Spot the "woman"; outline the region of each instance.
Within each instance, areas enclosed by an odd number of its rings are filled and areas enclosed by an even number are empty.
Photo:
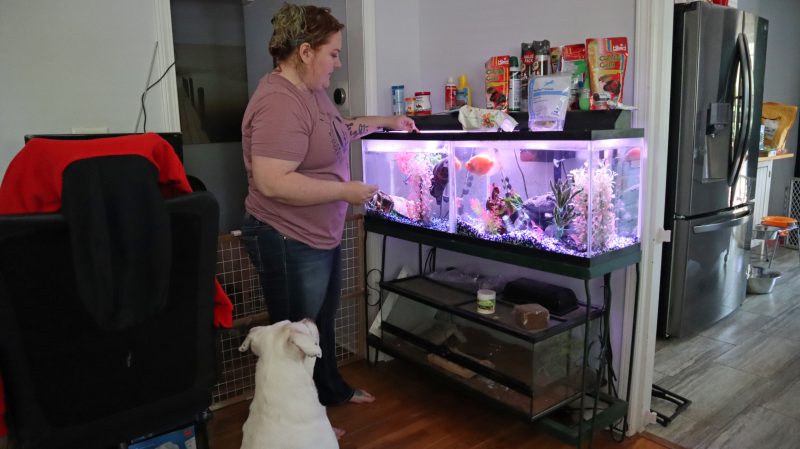
[[[319,329],[322,357],[315,365],[314,377],[321,403],[326,406],[339,404],[372,402],[375,398],[365,391],[353,388],[344,381],[336,367],[334,321],[340,298],[340,245],[348,204],[361,205],[377,193],[378,187],[349,179],[349,141],[383,128],[416,131],[412,120],[404,116],[342,118],[326,94],[332,72],[341,65],[339,57],[342,46],[342,24],[331,15],[329,8],[285,4],[272,19],[274,30],[268,47],[276,69],[262,78],[247,107],[242,126],[243,151],[249,186],[242,236],[254,265],[258,270],[271,321],[314,319]]]

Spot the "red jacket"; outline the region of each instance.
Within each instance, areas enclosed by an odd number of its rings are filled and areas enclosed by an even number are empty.
[[[76,160],[99,156],[120,155],[140,155],[151,161],[159,171],[159,186],[164,197],[171,197],[192,192],[182,165],[169,143],[155,133],[84,140],[58,140],[35,138],[28,142],[10,163],[0,186],[0,214],[50,213],[59,211],[61,207],[62,173],[67,166]],[[214,326],[228,328],[232,326],[232,303],[216,279],[215,290]],[[0,437],[7,433],[5,426],[2,382],[0,379]]]

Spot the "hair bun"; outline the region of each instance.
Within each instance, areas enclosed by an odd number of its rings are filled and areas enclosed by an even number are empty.
[[[305,11],[303,6],[285,3],[276,13],[272,19],[273,30],[273,34],[269,44],[270,49],[290,48],[294,48],[302,43],[302,38],[305,34]]]

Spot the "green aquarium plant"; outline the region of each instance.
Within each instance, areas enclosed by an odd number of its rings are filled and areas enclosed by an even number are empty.
[[[575,189],[572,183],[568,180],[560,180],[554,181],[550,180],[550,186],[555,204],[553,212],[553,222],[555,229],[554,237],[558,239],[562,239],[566,230],[572,221],[576,216],[575,208],[573,202],[574,199],[583,189]]]

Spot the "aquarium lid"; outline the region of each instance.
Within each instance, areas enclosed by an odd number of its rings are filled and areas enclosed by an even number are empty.
[[[519,123],[514,132],[484,132],[464,131],[458,119],[458,111],[412,117],[421,134],[398,133],[390,131],[374,133],[365,137],[366,139],[395,140],[596,140],[620,138],[644,137],[644,129],[630,128],[632,114],[627,110],[609,110],[605,111],[567,111],[564,131],[556,132],[529,132],[528,127],[528,112],[512,112],[508,114]]]
[[[631,115],[629,110],[598,110],[596,111],[568,111],[565,120],[565,131],[603,130],[616,129],[626,129],[631,127]],[[419,130],[440,131],[462,131],[462,126],[458,119],[459,110],[435,114],[411,117]],[[527,112],[512,112],[507,113],[519,123],[515,131],[527,131],[529,117]]]
[[[590,141],[614,139],[639,138],[644,137],[644,130],[640,128],[631,128],[627,129],[591,130],[578,130],[555,132],[541,132],[521,131],[505,132],[501,131],[493,132],[477,132],[457,130],[423,130],[414,133],[392,131],[376,132],[363,137],[366,140],[390,140],[447,141],[573,141]]]

